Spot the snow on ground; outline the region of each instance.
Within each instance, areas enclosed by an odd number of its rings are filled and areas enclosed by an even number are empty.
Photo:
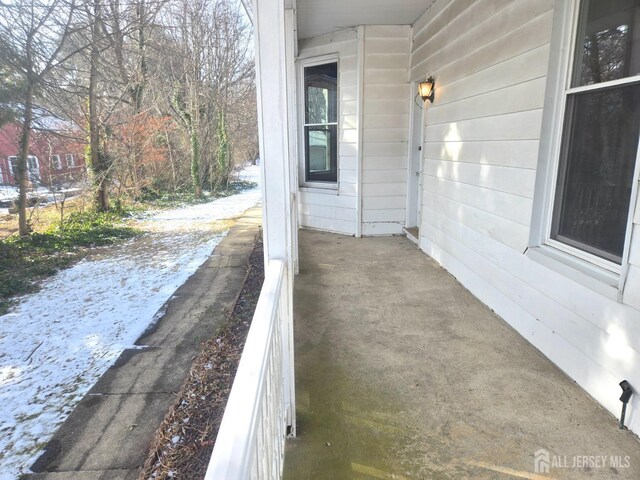
[[[207,258],[226,233],[211,234],[213,221],[234,218],[261,200],[260,188],[255,188],[241,193],[204,204],[161,212],[144,220],[143,227],[150,227],[151,233],[116,246],[98,249],[85,260],[47,280],[39,292],[22,298],[16,308],[0,318],[0,480],[12,479],[29,468],[46,442],[100,376],[154,321],[154,316],[179,286],[187,280]],[[259,167],[248,167],[241,175],[242,179],[260,182]]]
[[[0,185],[0,201],[7,200],[11,200],[18,197],[18,193],[16,188],[12,186],[8,186]]]
[[[27,192],[27,197],[37,197],[43,202],[53,202],[56,198],[60,199],[63,193],[68,198],[78,195],[82,192],[82,188],[65,188],[57,189],[53,191],[47,187],[39,186],[36,188],[30,188]],[[0,185],[0,203],[5,203],[13,201],[17,201],[20,192],[16,186]]]

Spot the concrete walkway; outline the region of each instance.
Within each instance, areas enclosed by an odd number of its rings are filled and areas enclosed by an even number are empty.
[[[298,437],[288,442],[285,460],[285,480],[323,479],[547,479],[640,479],[640,444],[633,434],[618,429],[616,421],[549,361],[466,290],[455,279],[403,237],[357,239],[325,233],[302,231],[300,235],[300,273],[296,280],[294,297],[298,428]],[[534,455],[537,451],[541,461],[547,456],[553,467],[545,475],[534,472]]]
[[[260,208],[254,208],[245,213],[215,249],[213,254],[185,284],[178,289],[166,306],[166,312],[159,322],[135,343],[143,348],[125,350],[115,365],[108,370],[80,403],[48,444],[45,451],[32,467],[35,474],[24,477],[31,480],[49,479],[54,480],[114,480],[135,479],[146,458],[149,446],[155,432],[175,399],[175,395],[188,373],[194,358],[201,350],[201,343],[213,336],[218,325],[226,318],[233,306],[246,278],[248,262],[261,221]]]

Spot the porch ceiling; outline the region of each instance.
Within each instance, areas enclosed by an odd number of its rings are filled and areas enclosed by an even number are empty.
[[[357,25],[412,25],[427,8],[433,4],[435,0],[321,0],[297,0],[298,32],[298,39],[308,38],[336,31],[345,28]]]

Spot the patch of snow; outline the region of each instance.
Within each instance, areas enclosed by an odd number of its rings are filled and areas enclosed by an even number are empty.
[[[4,201],[16,199],[18,198],[18,191],[16,187],[12,186],[0,185],[0,201]]]
[[[55,202],[56,197],[59,201],[62,197],[62,193],[67,199],[73,197],[82,193],[82,189],[77,187],[52,190],[46,187],[38,186],[39,187],[29,189],[27,193],[28,197],[36,197],[40,199],[42,203]],[[17,186],[0,185],[0,202],[10,202],[18,199],[19,194]]]
[[[39,292],[21,298],[17,306],[0,318],[0,474],[0,480],[14,478],[28,469],[57,428],[102,374],[113,363],[124,349],[130,348],[145,330],[162,315],[162,306],[207,258],[226,233],[211,234],[212,222],[233,218],[260,202],[261,194],[259,187],[233,196],[198,205],[162,212],[144,220],[144,226],[152,227],[150,233],[116,246],[96,249],[88,258],[48,279]],[[244,179],[260,182],[259,167],[250,166],[240,174]]]

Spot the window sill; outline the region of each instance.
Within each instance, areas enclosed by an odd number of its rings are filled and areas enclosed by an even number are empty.
[[[298,190],[304,192],[317,193],[338,195],[338,184],[336,183],[334,184],[330,184],[326,185],[322,184],[311,184],[301,185]]]
[[[619,292],[618,290],[620,279],[618,274],[557,249],[547,245],[535,247],[531,247],[527,250],[526,255],[533,260],[562,275],[573,280],[582,285],[607,297],[617,301]]]

